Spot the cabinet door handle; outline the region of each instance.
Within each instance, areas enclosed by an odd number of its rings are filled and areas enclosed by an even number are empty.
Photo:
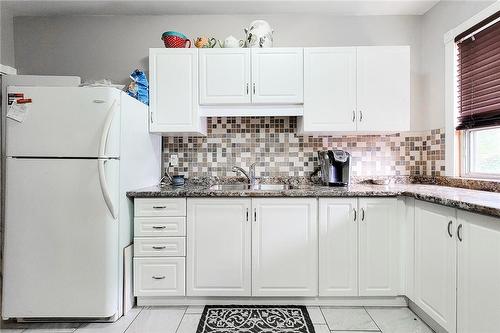
[[[157,280],[161,280],[166,278],[166,276],[162,275],[164,276],[152,276],[152,278]]]
[[[161,250],[166,248],[166,246],[152,246],[153,249],[157,250]]]
[[[365,217],[365,212],[364,208],[361,208],[361,214],[362,212],[361,217],[361,221],[364,221]]]
[[[249,95],[249,83],[246,83],[246,95]]]
[[[256,223],[257,219],[257,212],[255,207],[254,209],[254,220]]]
[[[462,228],[462,224],[460,224],[457,229],[457,237],[461,243],[463,239],[462,238],[462,234],[461,232]]]
[[[363,118],[362,110],[359,110],[360,116],[359,121],[361,122]]]
[[[357,213],[356,209],[353,208],[353,211],[354,215],[353,220],[356,221],[357,219]]]
[[[165,206],[153,206],[153,209],[164,209],[167,207]]]
[[[452,233],[451,229],[452,225],[452,220],[450,220],[447,226],[447,230],[450,238],[452,238]]]
[[[246,220],[248,223],[249,219],[249,210],[247,207],[246,212]]]
[[[164,229],[167,227],[163,225],[164,226],[155,226],[157,225],[151,227],[154,229]]]
[[[256,92],[256,85],[257,84],[253,83],[253,92],[254,96]]]
[[[356,117],[356,113],[354,109],[352,112],[352,122],[355,122]]]
[[[150,112],[150,119],[151,125],[153,122],[153,114],[154,113]]]

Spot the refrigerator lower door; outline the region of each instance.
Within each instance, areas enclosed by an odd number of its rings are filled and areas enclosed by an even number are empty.
[[[118,307],[118,220],[113,218],[103,196],[102,186],[106,186],[111,201],[117,203],[119,160],[106,160],[104,164],[104,177],[99,177],[99,159],[32,159],[6,158],[6,193],[3,298],[2,314],[3,318],[104,318],[114,316]]]

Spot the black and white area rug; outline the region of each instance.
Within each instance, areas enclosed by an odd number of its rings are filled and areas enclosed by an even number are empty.
[[[285,305],[286,306],[270,305],[223,305],[219,306],[215,305],[207,305],[205,307],[198,326],[197,333],[211,333],[211,332],[224,333],[315,333],[314,328],[305,306]]]

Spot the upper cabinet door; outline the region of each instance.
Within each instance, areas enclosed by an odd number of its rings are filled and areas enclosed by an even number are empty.
[[[338,48],[304,48],[304,101],[303,132],[311,132],[356,131],[356,47],[340,47]]]
[[[415,303],[421,308],[432,318],[449,332],[455,332],[456,322],[456,249],[455,232],[456,228],[455,209],[421,201],[416,201],[415,208]]]
[[[318,250],[317,233],[317,200],[313,198],[264,198],[260,199],[252,199],[253,216],[252,237],[252,296],[318,296],[318,269],[317,254]]]
[[[251,230],[250,211],[251,199],[227,198],[188,198],[187,203],[187,296],[251,296],[251,243]]]
[[[360,198],[359,201],[358,221],[359,225],[359,296],[395,296],[399,294],[399,280],[400,274],[399,251],[399,236],[398,201],[394,198]]]
[[[199,106],[198,101],[198,49],[181,48],[175,49],[150,49],[150,57],[149,61],[150,71],[150,108],[151,116],[150,131],[168,134],[177,134],[181,133],[197,135],[206,133],[198,113]]]
[[[358,131],[401,131],[410,130],[410,46],[377,46],[375,47],[357,47],[357,81]]]
[[[252,103],[287,104],[299,104],[303,103],[303,48],[263,48],[261,49],[252,49]]]
[[[500,226],[498,218],[489,217],[458,210],[458,224],[462,225],[458,242],[458,260],[457,333],[475,332],[490,333],[498,332],[500,325]]]
[[[202,49],[199,51],[200,63],[200,104],[208,105],[213,104],[239,104],[251,102],[250,85],[250,49],[238,48],[219,48],[215,49]]]
[[[319,198],[319,296],[358,296],[358,275],[357,262],[358,252],[357,248],[358,240],[357,211],[357,198]]]

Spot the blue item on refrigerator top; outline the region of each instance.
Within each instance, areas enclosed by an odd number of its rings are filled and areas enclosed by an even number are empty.
[[[127,93],[138,100],[147,105],[149,105],[149,86],[147,78],[144,72],[140,70],[137,69],[129,75],[133,82],[128,86]]]

